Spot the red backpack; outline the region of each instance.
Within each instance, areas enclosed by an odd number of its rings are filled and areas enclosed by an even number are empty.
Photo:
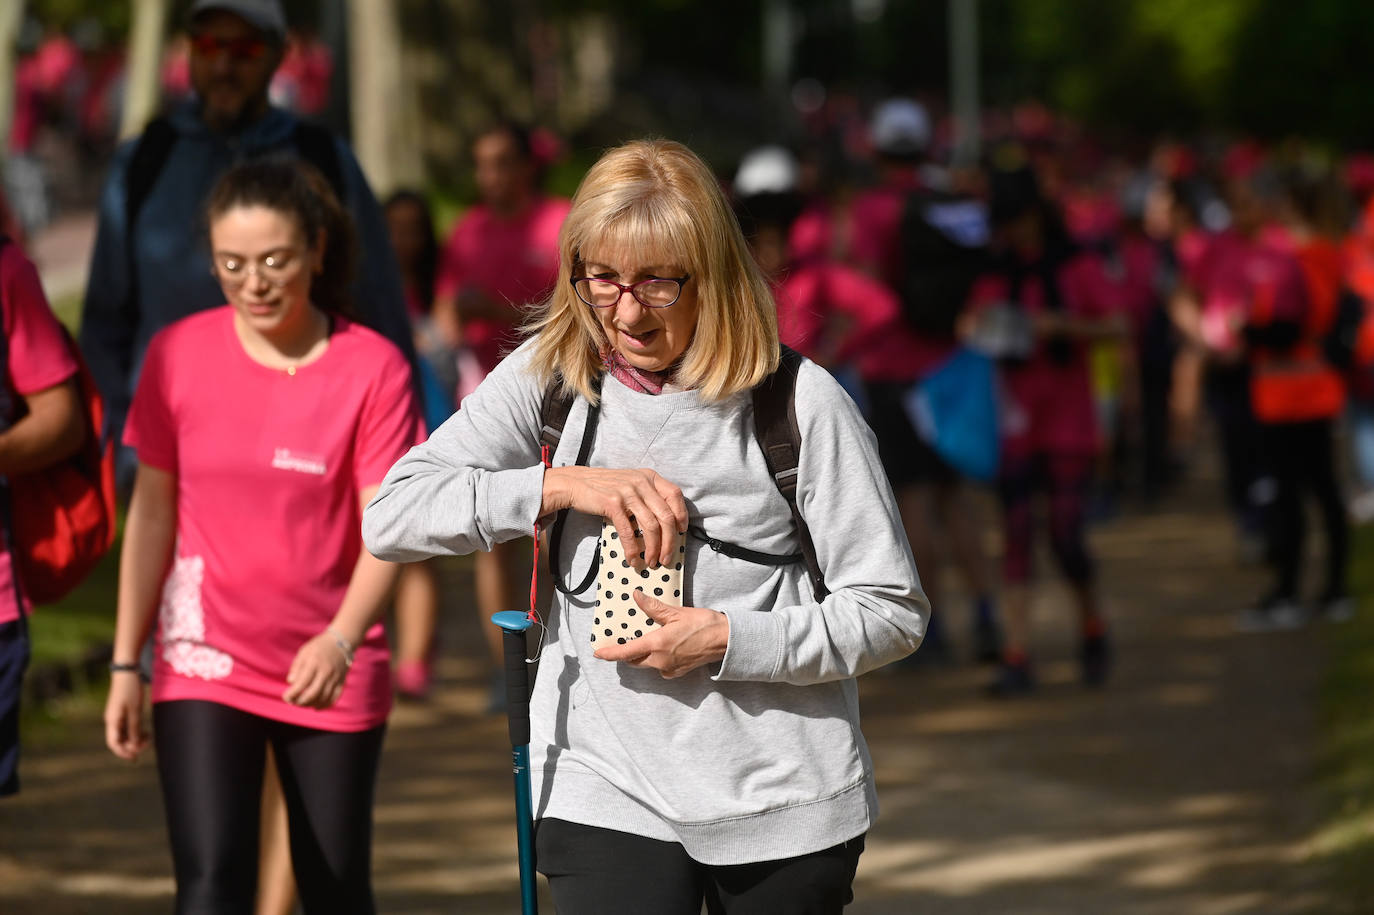
[[[114,453],[113,441],[102,441],[104,406],[92,376],[72,336],[63,328],[67,344],[79,365],[76,378],[84,414],[85,440],[77,454],[41,470],[13,475],[8,480],[11,528],[9,542],[19,588],[35,605],[59,600],[80,583],[112,545],[116,531]]]

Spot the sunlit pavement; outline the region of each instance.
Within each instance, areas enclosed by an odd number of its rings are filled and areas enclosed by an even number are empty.
[[[1077,913],[1226,915],[1245,912],[1284,913],[1331,909],[1302,858],[1316,811],[1311,782],[1321,641],[1316,632],[1239,636],[1230,628],[1233,613],[1259,586],[1256,571],[1236,566],[1230,531],[1198,484],[1159,513],[1116,520],[1095,532],[1117,648],[1116,672],[1105,690],[1087,691],[1077,683],[1072,616],[1059,587],[1047,584],[1036,608],[1036,649],[1042,688],[1031,698],[1000,703],[981,696],[987,670],[961,665],[871,675],[862,682],[864,723],[878,772],[881,814],[860,865],[853,913]],[[437,691],[428,705],[399,705],[390,725],[376,808],[375,882],[380,910],[389,913],[509,913],[518,904],[509,758],[504,719],[484,715],[487,678],[475,614],[463,604],[470,591],[467,564],[446,566],[447,611]],[[142,913],[168,910],[172,886],[152,759],[130,768],[103,751],[98,722],[89,714],[53,745],[30,748],[24,762],[25,791],[0,807],[0,910],[9,913]],[[967,629],[963,601],[952,599],[945,624],[955,643]]]

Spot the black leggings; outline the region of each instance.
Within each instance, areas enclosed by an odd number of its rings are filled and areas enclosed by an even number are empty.
[[[1327,541],[1326,574],[1322,595],[1325,600],[1345,596],[1348,547],[1348,529],[1344,502],[1338,481],[1331,420],[1317,421],[1260,425],[1262,440],[1276,481],[1276,494],[1269,519],[1272,556],[1277,574],[1275,597],[1299,600],[1302,568],[1305,559],[1306,521],[1303,500],[1305,490],[1312,493],[1320,511]]]
[[[865,839],[862,835],[819,852],[787,859],[738,865],[708,866],[691,859],[680,844],[545,817],[536,825],[536,859],[549,884],[558,915],[601,915],[610,911],[630,915],[699,915],[704,900],[709,915],[838,915],[852,899],[852,884]]]
[[[361,732],[331,732],[282,723],[208,701],[182,700],[156,703],[153,708],[154,735],[177,886],[177,915],[238,915],[253,912],[257,885],[260,812],[266,746],[271,743],[287,807],[292,860],[303,910],[307,913],[375,913],[370,879],[373,796],[385,726]]]

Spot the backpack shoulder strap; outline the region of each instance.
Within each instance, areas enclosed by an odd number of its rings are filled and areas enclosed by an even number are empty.
[[[797,486],[802,442],[795,409],[795,388],[802,357],[792,349],[782,346],[780,367],[753,390],[756,436],[776,485],[787,502],[797,528],[801,548],[811,580],[816,600],[821,601],[828,594],[810,533],[797,503]]]
[[[126,239],[132,239],[137,218],[168,158],[178,136],[167,117],[157,117],[147,125],[137,141],[130,158],[125,180],[126,197],[125,212]]]
[[[335,137],[331,131],[320,125],[303,120],[298,120],[294,129],[293,138],[294,144],[301,157],[320,171],[333,189],[341,204],[347,206],[346,186]]]
[[[560,443],[569,414],[577,396],[576,392],[566,390],[559,379],[555,377],[544,390],[540,411],[540,426],[539,443],[541,447],[548,446],[550,458]]]
[[[560,442],[573,404],[579,395],[576,391],[568,392],[556,377],[545,389],[541,404],[539,441],[542,452],[545,447],[550,461]],[[563,584],[560,577],[560,550],[562,531],[569,509],[564,509],[558,512],[549,536],[549,566],[555,589],[569,596],[580,593],[589,587],[599,568],[595,560],[580,584],[570,588]],[[576,466],[585,466],[594,439],[599,416],[599,404],[589,404],[582,439],[575,462]],[[595,384],[598,394],[603,376],[598,376]]]

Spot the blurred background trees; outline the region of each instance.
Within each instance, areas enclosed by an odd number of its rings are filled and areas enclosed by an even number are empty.
[[[950,74],[948,18],[951,2],[978,5],[982,104],[1004,106],[1034,99],[1108,134],[1193,132],[1203,126],[1270,139],[1296,134],[1350,147],[1374,146],[1374,120],[1364,116],[1365,100],[1374,96],[1374,5],[1365,0],[1116,0],[1104,4],[1075,0],[507,0],[285,0],[293,24],[324,42],[336,62],[328,105],[316,115],[353,135],[365,161],[377,162],[379,184],[422,181],[462,189],[466,142],[483,123],[504,115],[546,125],[581,148],[596,148],[632,134],[660,133],[686,138],[709,156],[729,157],[763,137],[787,136],[818,97],[849,94],[862,101],[897,93],[915,94],[938,111],[944,104]],[[26,0],[20,51],[53,29],[83,34],[86,41],[125,43],[137,10],[167,4],[166,28],[174,32],[183,22],[186,0]]]

